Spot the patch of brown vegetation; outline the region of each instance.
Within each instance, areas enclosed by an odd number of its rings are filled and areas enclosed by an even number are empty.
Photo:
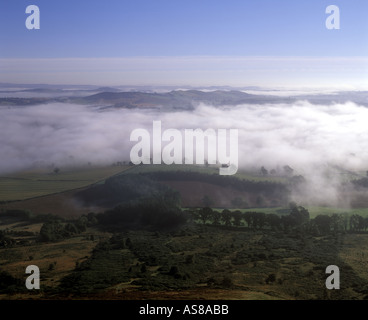
[[[368,281],[368,234],[346,234],[344,238],[344,244],[342,249],[339,253],[339,257],[347,264],[362,278]]]
[[[18,246],[0,249],[0,260],[1,270],[5,270],[16,278],[26,277],[25,272],[27,266],[32,265],[38,266],[40,270],[40,286],[55,287],[59,284],[60,280],[74,270],[77,263],[80,263],[87,259],[98,242],[111,236],[111,234],[98,231],[90,227],[86,232],[74,237],[56,242],[46,243],[36,242],[34,238],[30,245],[24,246]],[[27,230],[38,231],[42,224],[27,225]],[[13,231],[20,231],[21,228],[12,228]],[[92,233],[95,240],[89,240]],[[17,237],[17,239],[25,239],[28,237]]]
[[[70,191],[34,198],[31,199],[3,204],[0,205],[0,209],[8,210],[9,209],[17,209],[26,210],[30,211],[35,214],[46,214],[51,213],[60,216],[64,218],[76,218],[84,214],[88,214],[90,212],[100,212],[105,210],[107,208],[103,208],[88,206],[89,207],[84,206],[80,203],[74,198],[75,193],[85,189],[78,189],[76,190]]]

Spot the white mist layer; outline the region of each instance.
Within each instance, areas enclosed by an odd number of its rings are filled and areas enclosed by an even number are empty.
[[[23,108],[0,108],[0,152],[0,174],[32,167],[37,164],[64,166],[65,165],[105,164],[109,165],[117,161],[129,161],[129,153],[134,143],[129,140],[131,131],[142,127],[152,132],[152,121],[160,119],[163,129],[239,129],[239,171],[243,168],[259,168],[264,165],[268,170],[286,165],[290,166],[314,182],[309,191],[315,195],[338,201],[339,196],[335,187],[338,183],[334,178],[325,178],[326,165],[343,167],[348,170],[368,170],[368,109],[353,103],[338,104],[328,106],[311,104],[305,101],[301,101],[291,106],[286,104],[264,105],[246,105],[216,108],[211,106],[201,105],[193,111],[169,112],[150,110],[143,110],[112,109],[102,112],[93,107],[67,104],[55,104],[41,105]]]

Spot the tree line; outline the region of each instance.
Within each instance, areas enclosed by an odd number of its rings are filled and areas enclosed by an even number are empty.
[[[302,206],[294,205],[291,204],[289,214],[281,215],[274,213],[268,213],[253,211],[249,211],[243,212],[239,210],[234,210],[224,209],[220,211],[207,207],[186,210],[190,216],[191,220],[203,224],[218,226],[233,227],[247,227],[251,229],[269,229],[277,231],[289,231],[295,229],[314,234],[324,234],[340,232],[363,232],[368,230],[368,217],[365,218],[357,214],[349,215],[336,213],[331,215],[321,214],[312,219],[308,210]]]

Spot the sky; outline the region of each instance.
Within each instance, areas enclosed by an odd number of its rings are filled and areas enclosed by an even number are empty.
[[[183,1],[163,0],[106,1],[36,0],[1,0],[0,8],[0,82],[25,83],[120,85],[256,85],[302,85],[367,87],[368,59],[368,0],[312,0],[306,1],[284,0],[231,0],[227,1],[211,0],[187,0]],[[40,30],[28,30],[24,24],[28,15],[24,11],[28,5],[37,5],[40,10]],[[329,5],[337,5],[340,10],[340,30],[328,30],[324,24],[328,16],[325,9]]]

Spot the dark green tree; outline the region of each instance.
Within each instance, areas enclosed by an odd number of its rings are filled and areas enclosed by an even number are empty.
[[[266,224],[271,227],[270,228],[274,229],[278,229],[280,227],[281,223],[281,219],[277,214],[271,213],[266,215]]]
[[[345,216],[341,214],[336,214],[336,213],[331,215],[331,228],[333,232],[341,232],[346,230],[345,225]]]
[[[214,225],[218,225],[220,224],[221,216],[220,212],[219,212],[215,210],[214,212],[213,210],[212,218],[212,222]]]
[[[43,241],[54,241],[62,239],[68,234],[62,224],[58,221],[52,221],[50,222],[45,222],[42,226],[40,230],[40,240]]]
[[[237,210],[233,212],[232,211],[233,222],[234,226],[239,226],[241,225],[242,215],[241,211]]]
[[[226,209],[224,209],[221,213],[221,220],[224,222],[226,226],[230,226],[231,225],[232,215],[230,210]]]
[[[213,215],[213,210],[209,207],[206,207],[199,209],[199,218],[202,220],[203,224],[207,224],[206,223]]]
[[[244,213],[243,214],[243,219],[247,224],[248,227],[251,227],[252,223],[252,216],[251,212],[246,212]]]
[[[363,229],[364,229],[364,218],[357,214],[353,214],[350,218],[350,229],[353,231],[359,231]]]
[[[264,226],[266,222],[266,214],[262,212],[255,212],[253,215],[253,224],[255,228],[257,228],[262,229]]]
[[[331,217],[327,215],[319,215],[315,217],[313,221],[314,223],[317,227],[319,232],[323,234],[326,234],[330,232],[331,231],[332,221]]]
[[[292,209],[290,213],[290,217],[294,220],[294,224],[297,226],[300,226],[308,223],[310,218],[309,211],[303,207],[301,206],[297,206]]]

